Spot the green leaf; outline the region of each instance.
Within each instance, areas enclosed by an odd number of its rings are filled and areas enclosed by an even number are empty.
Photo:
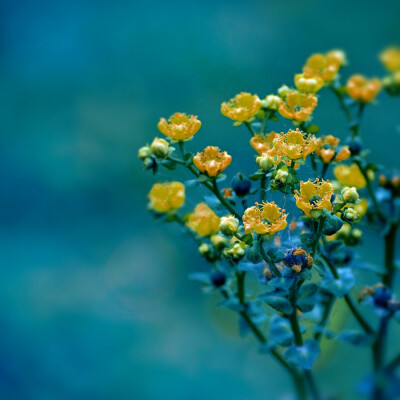
[[[200,176],[199,174],[198,180],[200,183],[204,183],[205,182],[209,179],[207,175],[203,174],[201,174]]]
[[[263,296],[263,295],[259,297],[261,298],[269,305],[276,310],[285,314],[291,314],[293,310],[292,306],[289,301],[289,300],[284,297],[271,295]]]
[[[256,181],[262,178],[262,177],[266,174],[260,171],[257,172],[251,175],[249,175],[249,179],[254,180],[252,181]]]
[[[299,309],[303,312],[308,312],[312,310],[316,302],[316,295],[318,291],[318,286],[314,283],[306,283],[308,284],[303,284],[300,288],[298,295],[297,305]]]
[[[310,125],[309,125],[306,130],[309,133],[314,134],[318,133],[320,129],[318,125],[314,124]]]
[[[339,218],[335,215],[328,213],[325,219],[323,228],[322,233],[329,236],[335,234],[342,227],[344,222]]]
[[[315,360],[319,357],[320,353],[320,349],[318,343],[314,340],[311,339],[305,342],[303,346],[292,346],[287,349],[283,355],[286,360],[295,364],[306,370],[311,370]]]
[[[361,331],[353,329],[349,329],[341,332],[337,337],[340,340],[346,341],[348,343],[357,346],[368,346],[372,343],[373,339],[373,335],[368,335]]]

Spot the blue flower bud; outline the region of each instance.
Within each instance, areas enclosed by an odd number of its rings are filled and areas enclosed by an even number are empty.
[[[231,183],[233,189],[237,196],[241,197],[246,195],[247,194],[248,194],[251,189],[251,181],[245,176],[244,176],[239,172],[233,179]]]

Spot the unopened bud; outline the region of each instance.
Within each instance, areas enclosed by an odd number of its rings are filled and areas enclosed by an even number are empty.
[[[207,243],[203,243],[199,246],[198,250],[201,255],[205,255],[209,253],[210,252],[210,248],[208,244]]]
[[[276,95],[267,95],[263,102],[264,107],[268,108],[272,110],[278,110],[280,104],[282,100],[281,97],[280,97]]]
[[[218,250],[220,250],[227,246],[227,239],[224,237],[220,235],[212,235],[210,238],[210,240],[213,246]]]
[[[267,154],[264,154],[256,158],[256,161],[261,171],[262,170],[264,172],[269,172],[271,168],[275,165],[275,161],[274,157]]]
[[[144,159],[150,156],[151,156],[152,152],[150,146],[147,145],[142,147],[138,150],[138,156],[140,159]]]
[[[283,183],[285,183],[289,174],[288,172],[281,169],[279,169],[276,174],[274,179]]]
[[[355,220],[359,219],[359,215],[357,211],[352,208],[346,208],[343,213],[343,215],[344,219],[350,222],[357,221]]]
[[[165,158],[169,153],[169,144],[166,140],[157,138],[155,138],[152,143],[151,145],[151,149],[152,153],[158,157],[163,158]]]
[[[239,226],[239,222],[238,219],[231,215],[224,217],[221,218],[220,222],[219,229],[224,235],[231,236],[235,234],[236,233]]]
[[[291,91],[291,90],[287,85],[283,85],[278,89],[278,93],[281,98],[285,98]]]
[[[342,197],[345,202],[350,203],[356,203],[359,199],[359,195],[356,188],[354,187],[344,187],[341,192]]]

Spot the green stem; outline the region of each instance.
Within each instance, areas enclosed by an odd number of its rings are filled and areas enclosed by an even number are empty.
[[[252,128],[250,123],[246,121],[247,122],[244,122],[245,125],[248,129],[250,133],[250,134],[252,138],[255,134],[255,133]]]
[[[396,268],[394,261],[395,253],[396,239],[398,224],[392,221],[390,224],[388,233],[385,236],[385,274],[383,277],[383,283],[390,288],[393,286]]]
[[[321,175],[321,179],[325,179],[325,178],[329,165],[328,163],[323,163]]]
[[[218,188],[217,183],[215,178],[213,178],[212,181],[212,189],[211,189],[216,196],[219,200],[224,206],[227,210],[229,210],[231,214],[235,216],[240,222],[241,218],[241,215],[239,215],[230,203],[225,199],[221,193]]]
[[[265,174],[264,174],[261,179],[260,184],[260,201],[262,204],[265,200],[266,196],[266,188],[267,178]]]
[[[373,335],[374,331],[367,321],[366,321],[357,308],[356,304],[354,300],[350,294],[346,294],[345,296],[344,294],[344,299],[350,310],[353,314],[356,319],[367,334]],[[336,269],[336,268],[327,257],[323,256],[323,257],[327,263],[329,268],[331,271],[335,279],[339,279],[339,275]]]
[[[366,170],[362,166],[360,161],[356,159],[355,158],[355,162],[359,168],[366,182],[368,192],[371,199],[376,210],[378,216],[383,222],[386,220],[381,210],[373,189],[371,181]]]
[[[353,120],[352,116],[349,109],[345,103],[343,97],[343,96],[333,85],[329,86],[332,91],[336,96],[342,109],[344,112],[348,122],[351,123]]]
[[[264,247],[263,246],[263,242],[261,238],[260,245],[260,252],[264,260],[268,265],[273,273],[278,277],[281,277],[282,275],[280,271],[276,266],[275,264],[268,255],[265,251]]]
[[[330,297],[329,298],[325,305],[323,314],[320,321],[318,325],[319,329],[318,332],[315,333],[314,338],[315,340],[319,341],[322,339],[323,331],[327,324],[334,304],[336,299],[332,294],[328,293],[326,294]]]

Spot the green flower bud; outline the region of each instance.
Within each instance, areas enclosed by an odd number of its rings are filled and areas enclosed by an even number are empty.
[[[289,174],[288,172],[281,169],[279,169],[276,174],[274,178],[277,181],[281,181],[279,182],[285,183]]]
[[[208,244],[207,243],[203,243],[199,246],[198,250],[201,255],[205,255],[209,253],[210,252],[210,248]]]
[[[226,238],[220,235],[212,235],[210,238],[210,240],[215,249],[220,250],[227,246],[228,242]]]
[[[355,209],[351,208],[346,208],[343,213],[343,219],[344,219],[350,222],[353,222],[359,219],[359,215],[357,211]]]
[[[157,138],[155,138],[152,143],[151,146],[151,150],[154,155],[158,157],[163,158],[167,157],[169,153],[169,144],[166,140]]]
[[[138,157],[143,160],[146,158],[151,156],[152,152],[150,146],[146,145],[146,146],[141,147],[138,152]]]
[[[267,154],[264,154],[256,158],[256,161],[261,171],[262,170],[264,172],[269,172],[270,169],[275,165],[275,161],[274,157]]]
[[[154,167],[155,165],[155,161],[154,159],[150,157],[146,157],[143,161],[143,164],[146,169],[150,169]]]
[[[356,228],[357,229],[353,229],[351,233],[351,236],[358,241],[359,240],[362,238],[363,234],[363,233],[360,229]]]
[[[223,253],[224,257],[229,258],[233,258],[234,260],[238,260],[244,256],[245,254],[245,249],[246,245],[243,243],[235,242],[227,249],[225,249]]]
[[[272,110],[278,110],[280,104],[282,100],[281,97],[280,97],[276,95],[267,95],[265,99],[265,100],[262,101],[264,107],[268,108]]]
[[[239,226],[239,222],[238,219],[231,215],[227,215],[229,216],[223,217],[221,218],[219,228],[220,232],[224,234],[224,235],[231,236],[235,234],[236,233]]]
[[[291,90],[287,85],[283,85],[278,89],[278,93],[281,98],[285,98],[291,91]]]
[[[356,188],[354,187],[344,187],[341,192],[342,197],[345,202],[354,204],[355,203],[359,200],[359,195]]]

